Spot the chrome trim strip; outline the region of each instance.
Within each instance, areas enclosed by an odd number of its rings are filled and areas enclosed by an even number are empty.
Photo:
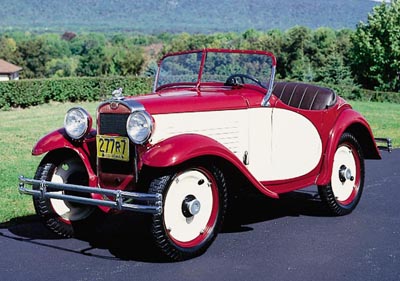
[[[153,93],[155,93],[157,88],[158,81],[160,72],[160,63],[162,62],[159,62],[158,65],[157,70],[154,81],[153,88]]]
[[[135,178],[135,182],[138,183],[139,175],[138,158],[138,154],[139,156],[138,152],[137,145],[134,145],[134,166]]]
[[[122,100],[114,99],[109,99],[111,100],[107,100],[101,103],[100,104],[97,108],[96,112],[98,112],[99,108],[107,104],[116,103],[122,104],[128,108],[129,108],[131,113],[135,111],[145,111],[145,107],[139,102],[133,99],[126,99]]]
[[[57,183],[53,182],[31,179],[20,176],[19,179],[19,193],[29,195],[43,199],[52,198],[83,204],[109,207],[114,209],[132,211],[144,213],[158,214],[162,214],[162,195],[158,193],[154,194],[143,193],[122,191],[120,190],[112,190],[78,185]],[[106,199],[102,200],[58,193],[48,191],[48,188],[56,189],[58,191],[69,191],[86,193],[91,194],[96,194],[104,196],[111,196],[116,197],[114,201]],[[39,190],[27,189],[24,184],[31,185],[39,185]],[[131,199],[136,201],[143,202],[143,204],[132,204],[123,201]]]
[[[268,107],[270,105],[269,102],[270,99],[273,91],[274,82],[276,69],[276,66],[273,66],[271,70],[271,74],[270,81],[269,85],[268,90],[262,101],[261,106],[266,107]]]

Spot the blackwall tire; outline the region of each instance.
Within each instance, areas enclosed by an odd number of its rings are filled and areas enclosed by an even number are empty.
[[[204,253],[214,240],[221,228],[227,207],[227,191],[226,184],[222,171],[215,166],[196,165],[192,165],[173,172],[167,173],[150,180],[150,184],[149,193],[163,193],[163,210],[162,214],[152,215],[151,232],[156,245],[167,258],[177,261],[189,259],[195,257]]]
[[[349,214],[355,209],[359,202],[363,191],[364,183],[364,160],[361,148],[355,137],[349,133],[344,133],[341,137],[337,148],[335,152],[334,161],[332,169],[332,174],[330,183],[325,186],[319,186],[318,189],[321,199],[327,206],[333,215],[339,216]]]
[[[100,212],[97,207],[73,203],[55,199],[48,199],[32,198],[37,215],[41,217],[45,225],[53,232],[63,237],[70,237],[84,235],[86,229],[91,228]],[[63,183],[68,183],[82,185],[88,185],[88,176],[85,167],[79,158],[74,157],[62,160],[53,160],[49,159],[42,162],[37,169],[34,179]],[[38,189],[38,186],[33,186],[34,189]],[[55,191],[54,192],[60,193],[63,191]]]

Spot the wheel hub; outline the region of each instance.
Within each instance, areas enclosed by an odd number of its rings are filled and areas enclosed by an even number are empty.
[[[192,195],[188,195],[182,203],[182,212],[184,216],[188,218],[197,215],[200,211],[201,207],[201,203],[200,202],[196,197]]]
[[[340,182],[345,183],[347,180],[354,181],[354,176],[352,175],[352,171],[344,165],[342,165],[339,170],[339,176]]]

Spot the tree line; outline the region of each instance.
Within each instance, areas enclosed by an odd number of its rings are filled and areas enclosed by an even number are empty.
[[[322,27],[314,30],[301,26],[295,26],[285,31],[277,30],[261,31],[250,29],[242,33],[189,34],[185,33],[178,34],[166,33],[150,35],[123,33],[118,34],[86,33],[78,34],[71,32],[61,34],[37,34],[18,32],[7,32],[0,34],[0,57],[24,68],[19,77],[26,78],[80,77],[112,76],[127,76],[136,75],[151,76],[155,73],[157,60],[165,53],[191,49],[214,48],[255,49],[270,51],[276,55],[278,61],[277,70],[277,78],[282,79],[338,85],[359,86],[367,89],[398,92],[400,88],[400,0],[394,0],[389,4],[377,5],[369,15],[367,22],[359,24],[355,30],[337,30]]]

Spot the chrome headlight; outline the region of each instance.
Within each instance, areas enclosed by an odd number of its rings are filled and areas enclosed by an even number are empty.
[[[132,113],[131,113],[127,121],[126,127],[128,135],[132,142],[136,144],[142,144],[146,142],[150,137],[152,133],[153,129],[153,121],[150,115],[145,111],[137,111]]]
[[[64,120],[64,127],[67,134],[73,139],[77,140],[81,138],[87,133],[88,133],[91,128],[92,124],[92,119],[88,112],[82,108],[78,107],[76,107],[69,109],[67,113]]]

